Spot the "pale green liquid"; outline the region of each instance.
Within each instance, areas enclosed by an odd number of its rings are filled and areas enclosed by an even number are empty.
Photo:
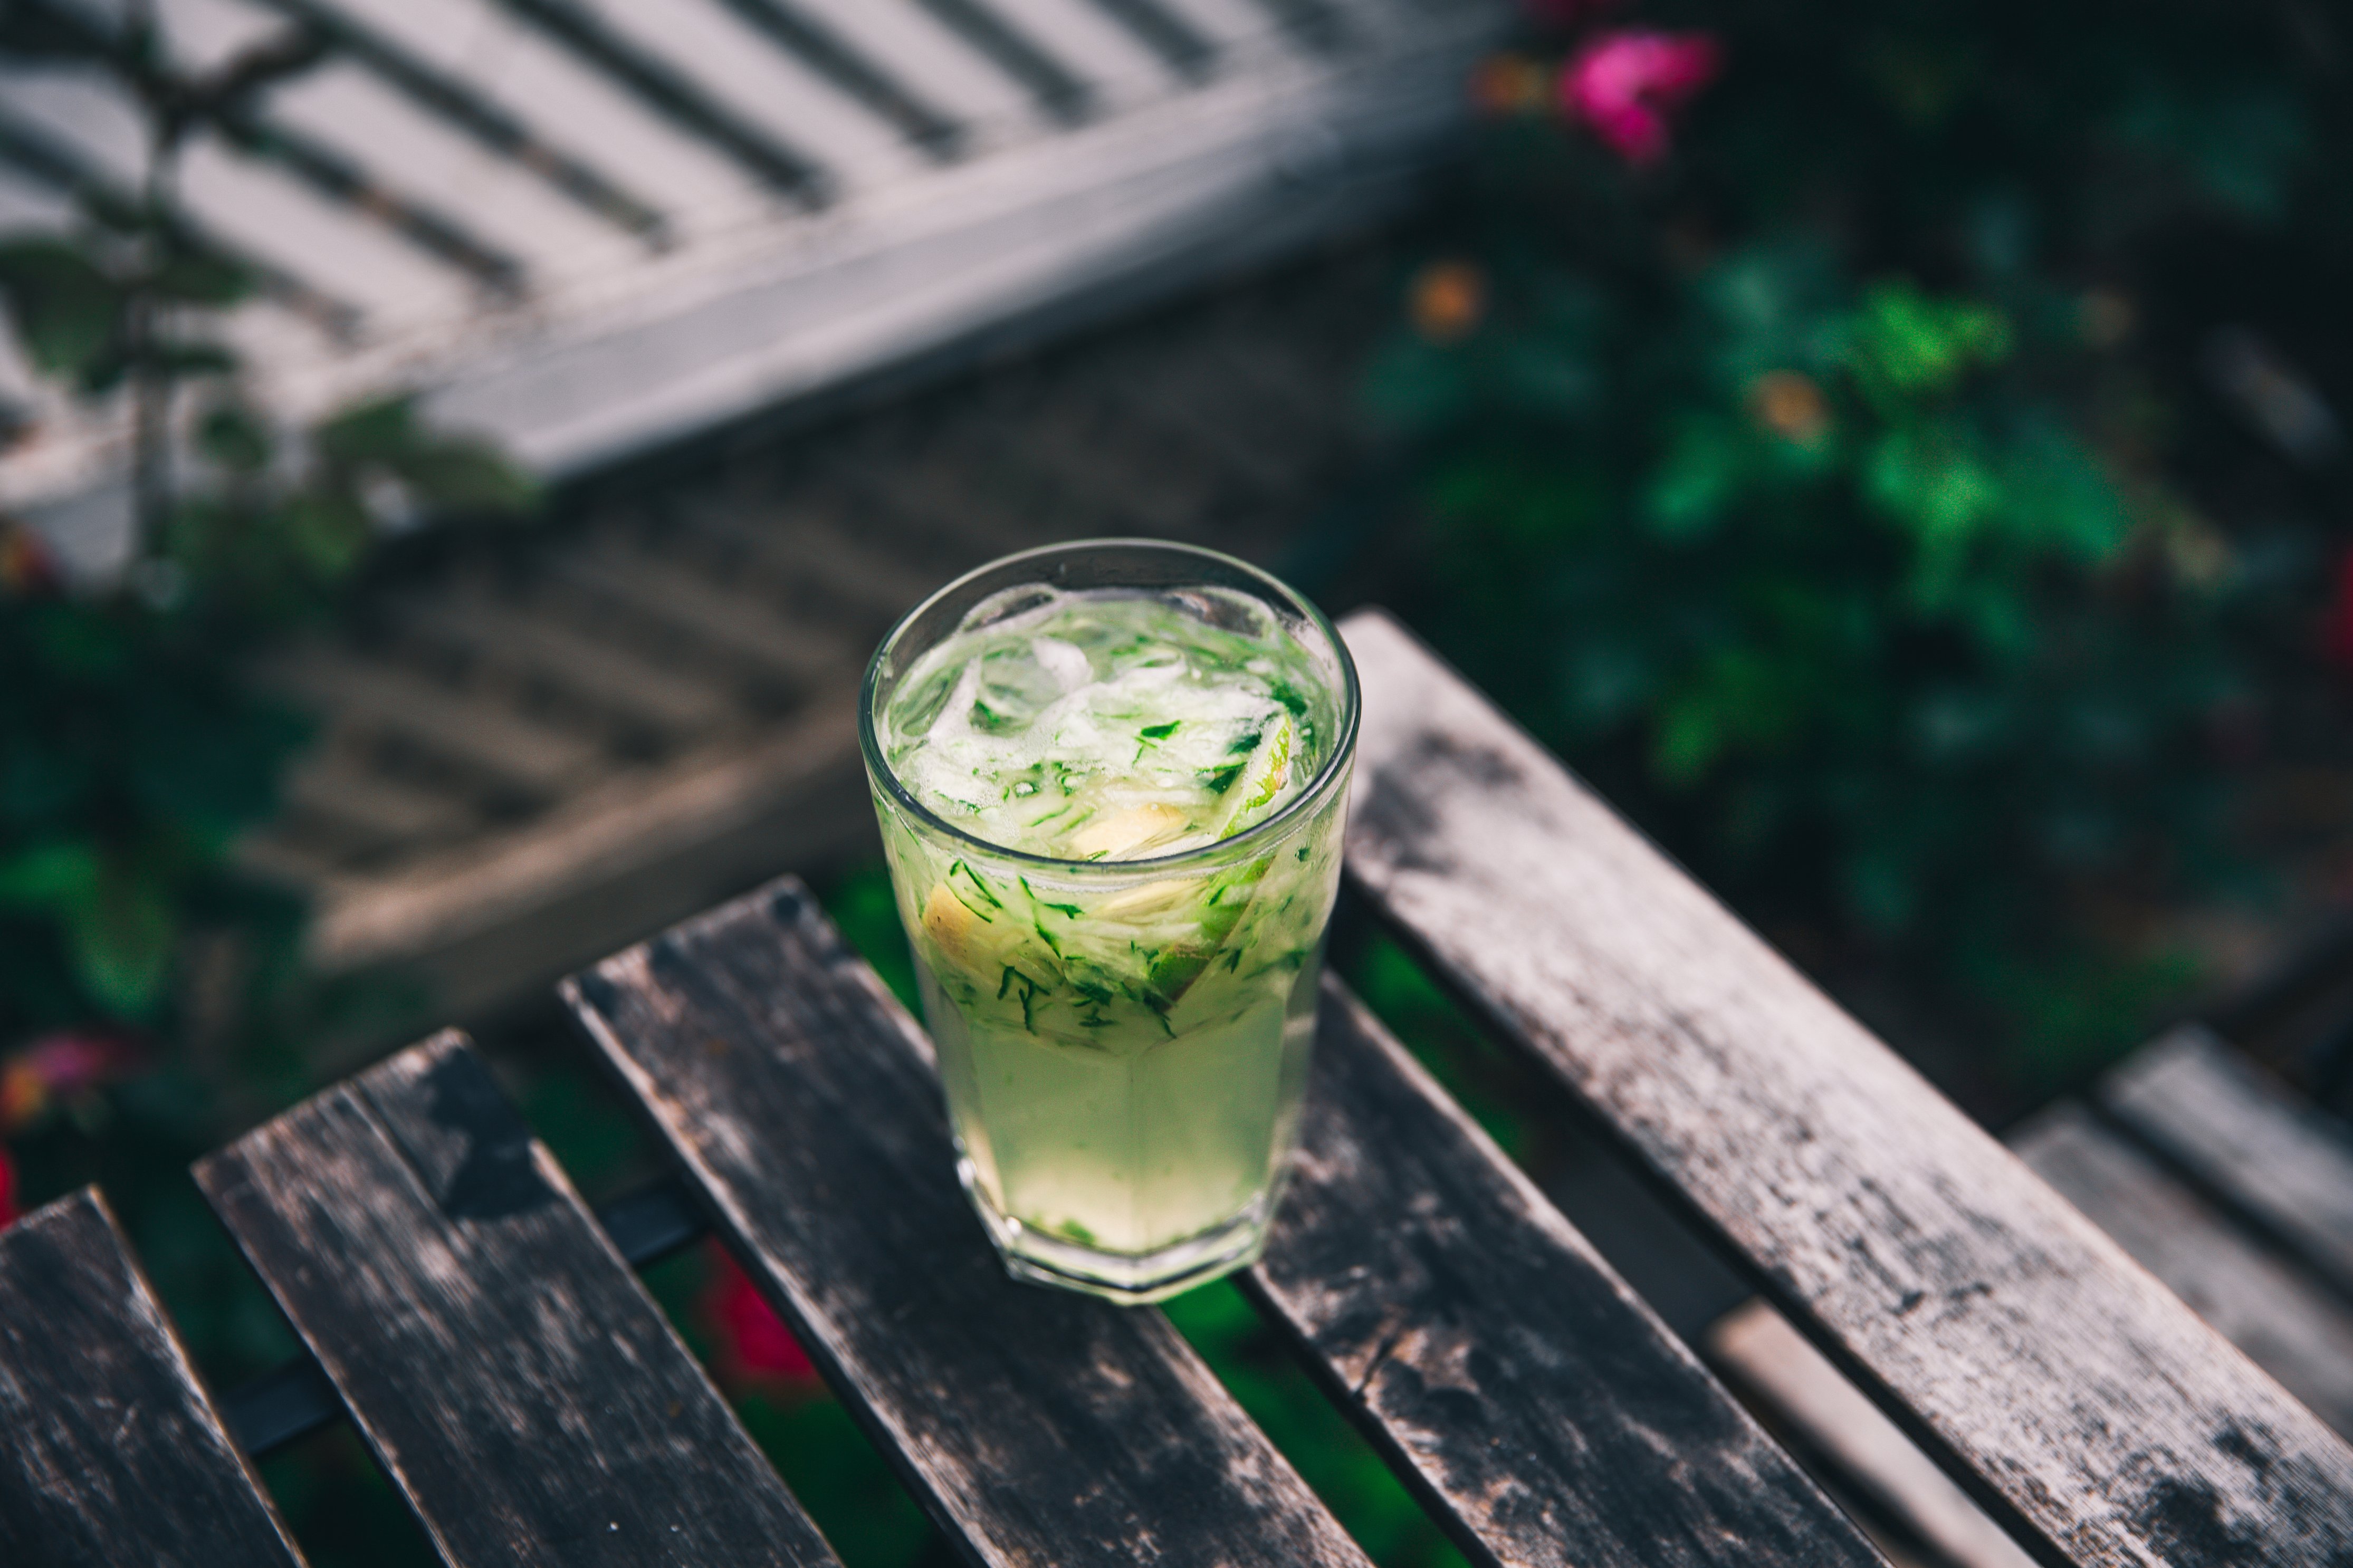
[[[1287,831],[1169,877],[1140,873],[1108,889],[1102,878],[1004,861],[922,829],[883,803],[884,837],[902,910],[921,963],[925,1007],[969,1180],[1000,1228],[1125,1256],[1146,1255],[1266,1215],[1295,1121],[1312,1032],[1319,944],[1337,880],[1338,795]],[[1278,812],[1313,778],[1334,723],[1332,700],[1312,660],[1275,627],[1256,637],[1143,599],[1071,596],[1014,622],[950,640],[909,675],[884,724],[894,771],[932,811],[975,836],[1061,859],[1144,860],[1214,844]],[[1277,767],[1271,735],[1293,747]]]
[[[1046,1236],[1119,1253],[1143,1255],[1217,1228],[1268,1196],[1291,1131],[1313,1028],[1314,982],[1311,966],[1221,1022],[1122,1053],[1097,1051],[968,1018],[924,972],[926,1005],[965,1157],[982,1191],[998,1214]]]

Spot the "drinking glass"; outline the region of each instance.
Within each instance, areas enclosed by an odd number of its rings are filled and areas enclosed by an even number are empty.
[[[912,944],[955,1136],[960,1181],[1012,1275],[1132,1303],[1156,1300],[1251,1262],[1261,1254],[1284,1178],[1312,1044],[1323,944],[1339,877],[1344,810],[1359,718],[1356,676],[1345,647],[1319,610],[1272,576],[1221,553],[1158,541],[1100,540],[1043,547],[985,565],[936,592],[890,632],[869,666],[860,702],[860,740],[899,910]],[[1314,775],[1279,812],[1222,840],[1152,858],[1066,861],[996,846],[930,811],[892,772],[887,742],[893,695],[927,652],[947,638],[1039,607],[1053,595],[1086,591],[1154,602],[1249,636],[1281,627],[1326,686],[1316,695],[1329,718]],[[1095,956],[1124,949],[1138,973],[1115,988],[1101,984],[1104,971],[1064,958],[1079,931]]]

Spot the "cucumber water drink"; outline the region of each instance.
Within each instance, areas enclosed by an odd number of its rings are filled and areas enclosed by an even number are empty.
[[[893,887],[913,947],[968,1191],[1015,1273],[1130,1300],[1155,1300],[1255,1258],[1280,1189],[1312,1037],[1321,942],[1336,886],[1343,795],[1355,717],[1353,678],[1330,627],[1286,590],[1240,563],[1174,546],[1112,543],[1038,552],[974,574],[910,617],[931,632],[919,647],[887,642],[870,687],[866,737]]]

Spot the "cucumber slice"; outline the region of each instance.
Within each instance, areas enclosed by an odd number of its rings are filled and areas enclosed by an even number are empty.
[[[1217,833],[1219,839],[1234,836],[1272,815],[1291,782],[1297,749],[1297,736],[1291,715],[1280,712],[1261,737],[1242,770],[1226,793],[1227,814]]]

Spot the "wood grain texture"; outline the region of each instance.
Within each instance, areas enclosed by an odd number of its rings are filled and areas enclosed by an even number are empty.
[[[751,1272],[944,1529],[981,1563],[1060,1568],[1132,1563],[1164,1568],[1363,1568],[1364,1557],[1160,1313],[1012,1282],[1000,1267],[955,1179],[952,1147],[925,1036],[827,922],[806,889],[788,879],[620,954],[565,984],[566,999],[680,1159]]]
[[[2027,1163],[2105,1231],[2202,1317],[2341,1434],[2353,1434],[2353,1314],[2327,1289],[2246,1237],[2221,1213],[2078,1105],[2063,1105],[2039,1116],[2007,1140]]]
[[[1365,613],[1345,626],[1366,693],[1347,851],[1353,883],[1500,1027],[1526,1045],[1617,1133],[1639,1162],[1751,1267],[1775,1302],[2052,1562],[2204,1568],[2353,1562],[2353,1450],[1771,950],[1390,619]]]
[[[15,1568],[300,1568],[302,1560],[221,1422],[101,1197],[93,1187],[51,1204],[0,1232],[0,1563]]]
[[[1709,1357],[1770,1413],[1781,1429],[1812,1450],[1842,1482],[1934,1551],[1947,1568],[2032,1568],[2032,1561],[1957,1484],[1778,1312],[1753,1298],[1710,1325],[1704,1342]]]
[[[1245,1287],[1298,1341],[1312,1366],[1479,1563],[1617,1568],[1863,1568],[1884,1561],[1533,1185],[1361,1005],[1327,980],[1296,1168],[1264,1261],[1244,1277]]]
[[[555,1165],[459,1035],[441,1035],[299,1106],[195,1167],[198,1183],[344,1400],[356,1426],[448,1563],[612,1568],[725,1563],[828,1568],[836,1561]]]
[[[2102,1105],[2195,1182],[2322,1275],[2349,1300],[2353,1300],[2353,1144],[2343,1123],[2307,1104],[2204,1029],[2186,1025],[2141,1050],[2101,1081],[2097,1093]]]

